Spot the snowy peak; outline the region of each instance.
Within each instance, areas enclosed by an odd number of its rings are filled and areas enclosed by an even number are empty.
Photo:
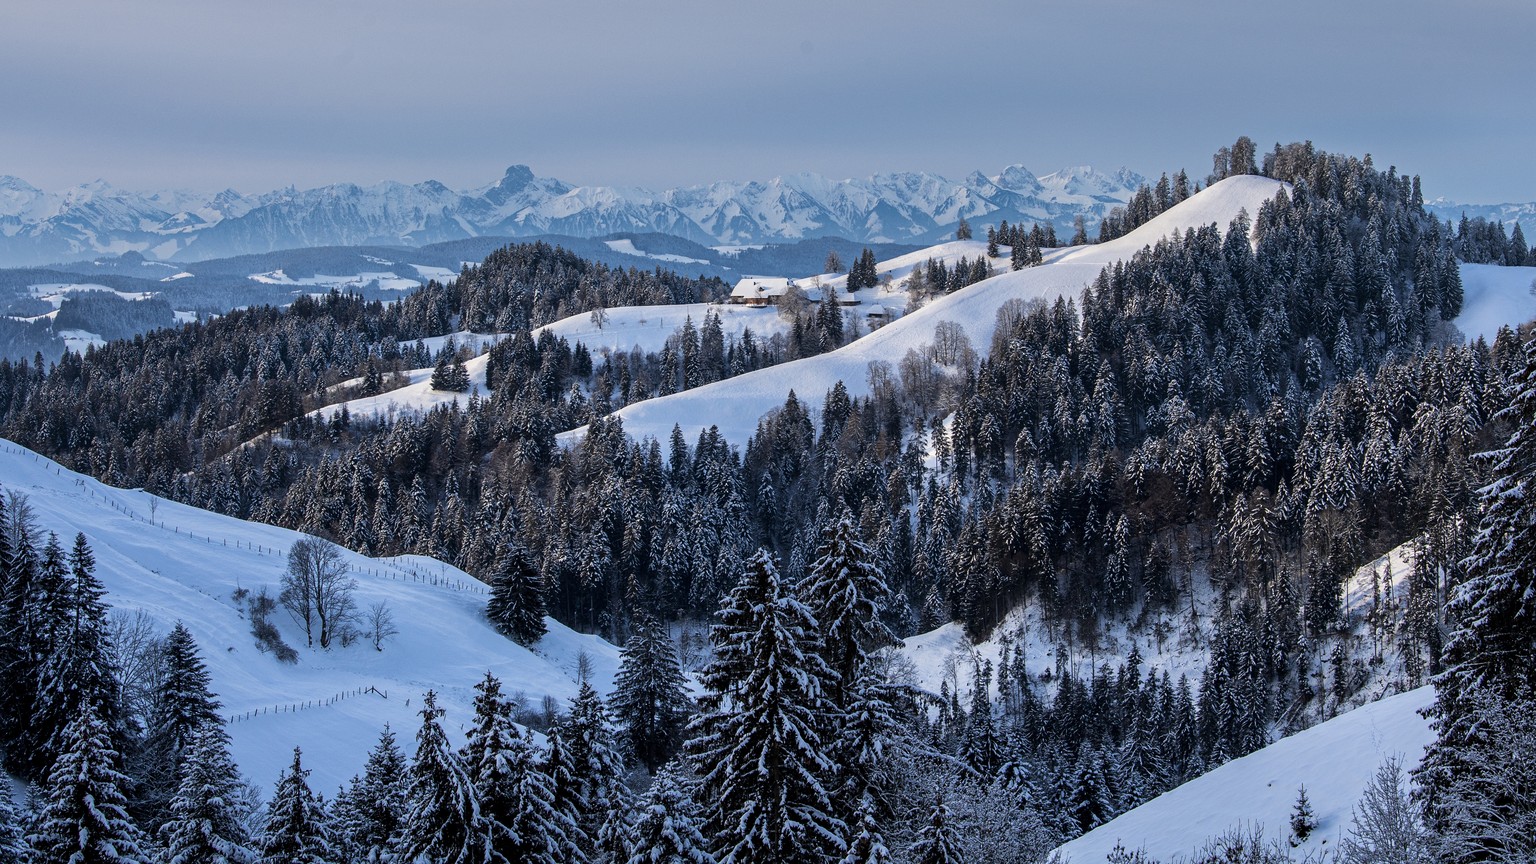
[[[194,260],[313,246],[366,244],[415,245],[480,236],[555,234],[594,237],[626,232],[667,233],[708,245],[781,242],[832,235],[865,242],[937,242],[951,235],[959,221],[1049,221],[1066,230],[1079,215],[1093,223],[1130,198],[1142,178],[1124,169],[1106,175],[1085,167],[1065,169],[1039,179],[1023,165],[1009,165],[993,178],[977,170],[958,181],[926,171],[891,172],[838,181],[812,172],[785,174],[766,181],[726,181],[662,191],[616,186],[581,186],[538,175],[527,164],[513,164],[494,184],[459,192],[433,180],[412,184],[385,182],[370,186],[342,183],[301,190],[291,187],[248,197],[229,189],[212,195],[188,191],[128,192],[100,180],[48,194],[15,177],[0,178],[0,267],[36,264],[131,250],[159,259]]]
[[[1015,164],[1007,167],[990,182],[1004,190],[1032,195],[1038,195],[1044,188],[1038,178],[1023,165]]]

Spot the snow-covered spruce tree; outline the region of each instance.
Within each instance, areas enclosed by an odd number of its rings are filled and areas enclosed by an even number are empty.
[[[892,859],[876,820],[876,806],[872,798],[865,796],[860,802],[854,824],[850,826],[850,838],[846,855],[841,864],[890,864]]]
[[[28,864],[80,864],[84,862],[116,862],[120,864],[149,864],[144,838],[127,813],[124,789],[130,780],[120,772],[121,755],[115,749],[106,724],[90,700],[84,700],[79,713],[63,731],[59,755],[42,790],[43,807],[27,840],[32,852]]]
[[[147,830],[156,831],[172,798],[181,784],[181,764],[193,741],[207,728],[220,725],[219,704],[211,692],[211,678],[200,656],[194,639],[182,623],[178,622],[165,639],[160,654],[163,676],[155,692],[148,733],[134,767],[143,775],[135,804],[136,812],[141,813]]]
[[[112,657],[104,588],[94,573],[94,561],[83,534],[77,536],[69,561],[68,577],[59,583],[61,592],[48,641],[52,648],[44,662],[33,725],[35,740],[43,742],[41,754],[49,757],[63,750],[64,729],[88,707],[100,718],[114,743],[114,750],[122,751],[124,737],[120,721],[120,689]],[[45,570],[51,569],[50,554],[45,554]]]
[[[409,772],[410,782],[407,797],[408,812],[401,830],[400,859],[411,863],[419,859],[437,864],[480,864],[497,860],[492,854],[489,832],[485,830],[479,797],[462,761],[451,746],[439,722],[445,711],[437,705],[435,692],[429,690],[423,699],[422,725],[417,735],[418,747]]]
[[[960,864],[965,858],[963,845],[956,831],[949,823],[949,809],[941,798],[931,813],[929,821],[919,832],[917,840],[908,851],[907,859],[916,864]]]
[[[677,652],[666,627],[649,615],[639,620],[636,632],[626,643],[610,699],[615,717],[622,727],[625,748],[653,774],[674,755],[681,743],[682,733],[692,706]]]
[[[833,769],[818,730],[827,727],[823,682],[830,673],[815,651],[811,636],[816,624],[808,608],[785,586],[768,552],[760,549],[749,561],[739,583],[725,599],[710,635],[716,656],[700,675],[707,692],[701,715],[693,721],[687,749],[701,777],[706,812],[705,831],[721,864],[821,862],[846,852],[841,836],[844,826],[832,815],[827,780]]]
[[[583,679],[569,713],[560,723],[552,742],[552,764],[551,778],[555,785],[555,800],[557,808],[571,817],[580,829],[577,838],[594,861],[621,856],[630,795],[622,782],[623,766],[614,744],[614,734],[601,699],[589,682]]]
[[[245,826],[246,808],[240,775],[228,751],[228,737],[220,723],[214,722],[203,727],[187,744],[187,752],[179,770],[180,782],[175,795],[170,802],[168,818],[158,831],[164,847],[166,864],[254,864],[258,859]]]
[[[335,864],[336,858],[327,814],[305,779],[310,772],[302,767],[300,748],[295,747],[292,765],[280,777],[271,800],[267,807],[267,816],[258,841],[261,864]]]
[[[521,864],[555,864],[559,862],[584,860],[581,852],[569,841],[574,824],[554,807],[553,792],[546,776],[539,770],[532,748],[511,720],[511,705],[501,697],[501,683],[489,673],[477,686],[474,723],[462,755],[466,768],[480,802],[483,830],[488,832],[493,859]]]
[[[0,861],[23,861],[26,851],[25,833],[22,814],[17,808],[11,793],[11,783],[7,780],[0,780]],[[3,523],[3,516],[0,516],[0,523]]]
[[[872,652],[898,643],[881,619],[882,608],[890,596],[886,580],[877,563],[877,556],[863,540],[852,514],[845,508],[839,517],[823,531],[807,575],[798,587],[798,593],[814,615],[820,637],[820,655],[832,672],[827,696],[839,711],[847,706],[848,695]]]
[[[375,864],[391,860],[395,838],[404,822],[407,761],[397,745],[395,733],[386,725],[377,744],[370,753],[362,777],[356,777],[343,795],[339,796],[332,809],[337,832],[354,857],[355,861]]]
[[[1503,448],[1489,455],[1496,460],[1492,482],[1480,492],[1484,508],[1468,565],[1468,578],[1455,589],[1447,611],[1453,626],[1443,654],[1444,670],[1435,680],[1436,702],[1428,712],[1438,735],[1414,774],[1427,825],[1462,850],[1458,860],[1511,860],[1487,814],[1503,813],[1511,820],[1536,810],[1536,789],[1512,790],[1497,776],[1477,776],[1482,771],[1502,772],[1509,767],[1508,738],[1490,734],[1489,715],[1536,717],[1536,549],[1536,385],[1536,339],[1524,344],[1524,365],[1511,383],[1512,402],[1500,415],[1515,427]]]
[[[41,570],[34,541],[37,526],[25,497],[11,493],[0,534],[4,581],[0,604],[0,687],[7,697],[0,700],[0,743],[5,744],[5,768],[28,779],[39,780],[46,776],[47,763],[41,754],[36,754],[32,727],[42,663],[46,652],[43,637],[41,606],[35,602]]]
[[[487,616],[500,632],[525,646],[536,642],[546,633],[543,578],[532,562],[527,551],[521,544],[514,541],[504,548],[495,565],[490,578],[491,594],[487,606]]]
[[[1305,842],[1317,826],[1317,818],[1306,793],[1306,789],[1303,784],[1298,790],[1298,795],[1292,811],[1289,824],[1296,843]]]
[[[715,864],[715,860],[708,850],[708,845],[700,831],[698,809],[689,790],[681,777],[681,766],[673,762],[660,767],[640,804],[638,818],[633,830],[632,852],[626,864]]]

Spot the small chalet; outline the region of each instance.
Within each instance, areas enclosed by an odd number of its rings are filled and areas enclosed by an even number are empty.
[[[760,307],[777,305],[783,296],[795,283],[792,279],[781,277],[770,277],[748,276],[740,280],[733,289],[729,299],[729,303]]]

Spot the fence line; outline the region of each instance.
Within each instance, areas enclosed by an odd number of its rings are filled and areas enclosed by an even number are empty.
[[[326,698],[278,704],[227,715],[227,721],[232,724],[260,716],[290,713],[316,708],[328,707],[349,698],[363,696],[371,694],[388,700],[388,692],[379,690],[373,685],[368,686],[345,691]]]

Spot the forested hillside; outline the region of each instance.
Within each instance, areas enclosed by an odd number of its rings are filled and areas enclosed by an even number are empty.
[[[624,406],[840,348],[850,338],[832,298],[794,311],[790,336],[726,338],[709,319],[679,332],[661,352],[600,355],[531,329],[594,308],[721,299],[723,283],[593,265],[542,244],[506,247],[447,286],[435,283],[389,307],[344,296],[251,310],[66,357],[48,369],[0,362],[0,432],[22,444],[116,485],[137,486],[210,510],[297,529],[368,554],[427,553],[487,580],[522,615],[539,612],[637,650],[660,624],[717,617],[699,680],[706,694],[681,751],[697,776],[660,775],[648,794],[651,815],[684,805],[669,784],[698,784],[699,826],[718,860],[822,861],[898,838],[924,862],[961,843],[972,861],[1030,859],[1164,791],[1347,705],[1365,680],[1405,691],[1479,650],[1445,600],[1467,578],[1491,464],[1479,458],[1529,419],[1506,411],[1529,364],[1514,329],[1467,345],[1452,324],[1464,302],[1458,260],[1472,240],[1426,213],[1418,178],[1297,143],[1260,156],[1246,138],[1219,152],[1207,184],[1250,173],[1280,181],[1257,212],[1177,230],[1097,273],[1075,298],[1002,305],[984,347],[947,331],[896,367],[871,365],[855,396],[841,381],[814,405],[788,391],[742,447],[715,430],[634,440],[612,412]],[[1020,651],[972,669],[965,687],[924,692],[880,648],[952,621],[981,641],[1017,609],[1033,609],[1063,653],[1091,653],[1090,674]],[[482,391],[430,412],[305,418],[306,409],[383,389],[388,374],[438,363],[444,391],[467,388],[461,353],[427,350],[424,339],[456,332],[513,334],[489,349]],[[1344,610],[1345,583],[1378,554],[1411,542],[1414,558],[1401,609],[1374,602],[1369,651]],[[587,858],[618,860],[605,788],[582,788],[564,833]],[[1099,233],[1109,242],[1199,194],[1199,184],[1158,183]],[[1137,646],[1167,639],[1197,646],[1204,663],[1184,679],[1146,665]],[[481,759],[506,732],[489,681],[466,759]],[[453,769],[427,706],[414,782]],[[423,838],[424,810],[401,832],[407,855],[448,856]],[[987,269],[944,290],[987,292]],[[1402,674],[1375,675],[1388,642]],[[564,448],[555,435],[584,426],[586,433]],[[1511,605],[1475,613],[1506,620]]]

